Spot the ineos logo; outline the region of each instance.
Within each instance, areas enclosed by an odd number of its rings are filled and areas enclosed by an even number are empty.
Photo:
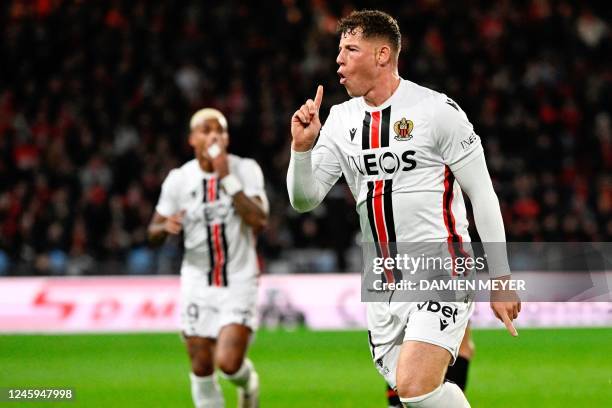
[[[379,158],[378,162],[381,169],[387,174],[392,174],[396,172],[400,165],[400,161],[399,157],[395,153],[389,152],[384,152]]]
[[[231,214],[232,207],[231,203],[228,203],[223,200],[219,200],[212,203],[206,204],[204,210],[204,217],[206,222],[210,224],[216,222],[224,222]]]
[[[408,150],[403,152],[400,156],[394,152],[390,151],[372,153],[368,153],[358,156],[348,156],[348,162],[353,171],[358,172],[363,175],[375,176],[382,174],[390,175],[400,171],[409,171],[415,168],[417,164],[413,157],[417,153],[413,150]]]

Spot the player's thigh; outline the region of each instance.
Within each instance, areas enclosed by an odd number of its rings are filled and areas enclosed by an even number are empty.
[[[449,351],[441,346],[414,340],[407,340],[402,344],[399,355],[397,366],[396,377],[398,393],[402,397],[413,397],[426,394],[432,391],[442,384],[448,366],[452,357]]]
[[[227,374],[234,374],[241,366],[246,354],[250,340],[252,332],[251,328],[247,326],[235,323],[231,323],[222,327],[218,336],[215,354],[215,358],[216,364],[221,370]]]
[[[462,357],[469,360],[472,358],[475,350],[475,345],[471,333],[470,323],[469,322],[463,337],[460,345],[458,354]]]
[[[203,376],[212,374],[214,370],[215,339],[195,336],[188,336],[183,333],[183,336],[189,357],[191,362],[192,370],[196,375]]]
[[[214,355],[216,340],[211,338],[206,338],[195,336],[191,336],[183,335],[186,347],[189,357],[193,359],[199,356],[205,359],[212,359]]]

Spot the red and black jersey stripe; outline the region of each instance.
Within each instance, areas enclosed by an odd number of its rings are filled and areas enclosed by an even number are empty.
[[[228,282],[227,277],[227,254],[228,254],[224,223],[210,223],[205,219],[207,231],[207,242],[209,251],[210,267],[208,275],[208,283],[212,286],[227,286]],[[218,180],[215,178],[203,179],[203,202],[213,202],[219,199],[219,195]]]
[[[224,286],[227,286],[228,281],[227,276],[227,262],[228,264],[226,257],[228,253],[228,249],[226,236],[225,229],[225,223],[221,223],[221,234],[222,246],[224,257],[224,261],[222,267],[222,271],[221,269],[222,274],[221,278],[224,283]]]
[[[368,190],[366,202],[369,222],[376,248],[377,256],[385,258],[390,257],[395,257],[397,253],[396,242],[396,236],[392,202],[393,180],[379,180],[367,182]],[[399,271],[395,270],[385,271],[385,280],[390,283],[396,281]]]
[[[389,147],[390,120],[391,108],[390,106],[382,110],[381,125],[381,147]]]
[[[362,150],[366,150],[370,148],[370,132],[371,116],[370,112],[365,112],[365,116],[363,120],[362,133]]]
[[[369,112],[365,112],[365,116],[363,120],[362,133],[362,150],[364,150],[385,147],[389,147],[390,118],[391,112],[391,106],[390,106],[381,111]]]
[[[393,179],[367,181],[368,190],[366,200],[369,222],[378,257],[396,257],[396,236],[393,209],[392,193],[393,189]],[[362,133],[362,150],[389,147],[389,135],[391,106],[381,111],[366,112],[363,122]],[[397,280],[398,270],[386,270],[384,276],[387,282],[393,282]]]
[[[211,226],[206,218],[206,213],[204,216],[204,223],[206,224],[207,234],[207,241],[209,254],[210,264],[210,269],[208,275],[208,283],[211,287],[213,284],[213,272],[215,263],[214,260],[214,255],[212,241],[212,235]],[[209,179],[203,179],[203,201],[204,203],[208,202],[209,194]]]
[[[453,260],[458,257],[470,257],[463,248],[461,235],[457,233],[455,219],[452,210],[452,203],[454,196],[453,190],[455,178],[452,172],[448,166],[445,166],[443,202],[443,215],[444,221],[448,235],[447,236],[448,249]],[[454,269],[454,261],[453,266],[452,275],[455,276],[457,274]]]

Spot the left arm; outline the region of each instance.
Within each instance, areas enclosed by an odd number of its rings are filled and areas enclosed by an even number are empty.
[[[506,242],[503,221],[498,200],[491,181],[483,154],[481,154],[454,173],[456,180],[469,197],[473,208],[475,223],[486,253],[491,279],[510,280],[510,270],[507,259],[506,246],[501,244]],[[516,319],[521,309],[521,303],[515,291],[491,291],[491,307],[496,317],[504,322],[509,332],[514,336],[518,334],[511,321]]]
[[[455,177],[463,191],[468,195],[472,204],[475,222],[480,237],[486,248],[488,259],[490,276],[494,278],[510,275],[510,270],[505,252],[505,245],[485,245],[491,243],[505,243],[506,239],[503,220],[498,199],[493,187],[491,179],[485,161],[484,154],[480,154],[464,166],[453,172]]]
[[[510,280],[510,270],[507,259],[505,230],[498,200],[493,187],[492,182],[488,172],[481,143],[466,115],[455,102],[445,96],[440,96],[433,110],[434,130],[444,163],[449,166],[460,186],[467,194],[472,204],[476,226],[487,257],[490,279]],[[508,330],[514,336],[518,335],[511,321],[517,318],[521,307],[520,300],[514,290],[505,290],[503,291],[491,291],[491,307],[496,317],[503,322]]]

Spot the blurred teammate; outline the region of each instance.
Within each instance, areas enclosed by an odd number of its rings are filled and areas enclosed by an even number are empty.
[[[215,408],[224,406],[224,399],[214,373],[215,367],[238,388],[240,407],[258,407],[259,382],[257,374],[251,361],[245,357],[250,338],[255,326],[258,265],[256,257],[254,233],[266,225],[268,208],[262,173],[257,162],[225,153],[228,144],[227,121],[223,114],[215,109],[202,109],[191,117],[189,141],[195,152],[195,159],[170,172],[163,184],[158,204],[149,228],[149,241],[159,244],[170,234],[177,235],[183,231],[185,252],[181,268],[181,326],[191,362],[191,389],[195,407]]]
[[[363,238],[367,242],[437,242],[460,243],[469,239],[462,189],[470,197],[479,234],[483,242],[505,242],[505,233],[499,205],[486,165],[480,141],[463,111],[447,96],[400,78],[398,69],[401,35],[396,21],[387,14],[377,11],[362,11],[353,13],[339,23],[340,43],[337,59],[340,82],[353,99],[331,108],[325,127],[321,128],[319,110],[323,96],[323,88],[319,86],[314,100],[309,100],[294,113],[291,120],[292,150],[287,179],[290,202],[300,212],[310,211],[319,204],[336,181],[343,174],[356,200]],[[397,389],[402,404],[413,407],[468,407],[468,403],[459,386],[443,380],[447,367],[454,362],[474,305],[471,301],[440,304],[434,300],[426,302],[371,302],[367,304],[368,332],[372,354],[377,368],[390,386]],[[512,334],[517,335],[512,323],[520,311],[520,303],[514,292],[492,292],[491,308]],[[489,263],[491,278],[508,279],[509,269],[506,262]],[[442,309],[451,311],[452,319],[442,320]],[[491,251],[485,246],[491,261]]]

